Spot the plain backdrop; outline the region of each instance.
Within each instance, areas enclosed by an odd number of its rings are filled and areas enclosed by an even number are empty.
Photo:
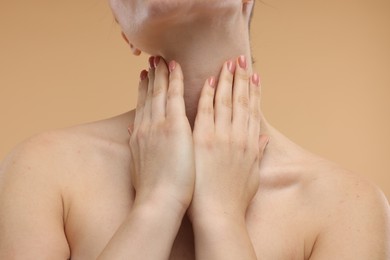
[[[255,70],[261,74],[263,90],[263,110],[270,123],[295,142],[315,153],[334,161],[376,183],[390,199],[390,7],[390,0],[264,0],[257,3],[252,29],[252,46],[256,62]],[[28,1],[22,0],[0,1],[0,160],[18,143],[40,132],[102,119],[123,113],[134,108],[136,103],[139,71],[147,67],[147,55],[134,57],[120,35],[120,29],[115,23],[107,0],[70,0],[64,1],[42,0]]]

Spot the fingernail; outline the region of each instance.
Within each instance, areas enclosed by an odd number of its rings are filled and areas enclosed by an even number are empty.
[[[241,68],[246,69],[247,67],[246,57],[243,55],[242,54],[239,58],[239,64]]]
[[[234,62],[230,60],[229,62],[228,60],[227,66],[228,70],[233,74],[234,74],[235,68],[235,63],[232,63]]]
[[[155,68],[154,65],[154,56],[151,56],[149,59],[150,69]]]
[[[131,137],[132,131],[131,126],[128,126],[128,132]]]
[[[154,66],[156,69],[160,61],[160,56],[156,56],[158,57],[155,57],[154,62]]]
[[[252,77],[252,81],[254,85],[259,86],[260,79],[258,74],[256,73],[254,73]]]
[[[141,81],[142,81],[146,79],[148,74],[148,71],[144,70],[142,72],[141,70],[140,77]]]
[[[209,78],[208,81],[209,85],[213,88],[215,88],[215,79],[213,76]]]
[[[169,71],[172,72],[173,72],[173,71],[176,67],[176,62],[173,60],[169,62]]]

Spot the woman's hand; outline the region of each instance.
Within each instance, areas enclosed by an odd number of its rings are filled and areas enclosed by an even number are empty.
[[[259,165],[269,137],[260,134],[260,96],[259,77],[255,73],[251,78],[247,70],[246,58],[242,56],[235,61],[229,61],[224,64],[219,80],[218,86],[215,90],[215,78],[210,78],[203,88],[199,102],[193,135],[195,152],[196,182],[193,199],[190,209],[190,218],[194,221],[201,221],[206,218],[218,219],[227,218],[241,221],[245,216],[246,211],[259,186]],[[215,105],[212,104],[215,96]]]
[[[141,74],[141,81],[139,87],[139,94],[134,125],[129,128],[131,155],[133,170],[131,174],[132,183],[136,192],[135,205],[150,203],[165,207],[173,207],[184,213],[191,201],[194,189],[195,173],[193,140],[190,125],[186,116],[183,95],[184,91],[183,84],[183,75],[180,65],[172,61],[169,65],[169,72],[164,60],[159,57],[149,59],[151,66],[148,72],[144,70]]]
[[[180,66],[174,62],[170,63],[170,74],[164,61],[160,58],[150,57],[151,70],[141,72],[141,81],[139,87],[139,95],[134,124],[129,127],[131,156],[133,168],[131,172],[132,183],[136,192],[134,206],[101,253],[98,259],[168,259],[184,215],[193,195],[195,173],[193,143],[191,129],[185,113],[183,94],[183,76]]]

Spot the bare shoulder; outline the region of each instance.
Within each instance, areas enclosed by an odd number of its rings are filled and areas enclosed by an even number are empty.
[[[318,219],[320,228],[315,242],[311,259],[390,259],[390,215],[389,204],[383,192],[374,184],[360,176],[347,170],[343,169],[336,164],[322,159],[318,164],[316,172],[307,186],[315,204],[316,219]]]
[[[11,255],[17,259],[33,258],[40,259],[68,259],[70,252],[64,230],[64,221],[67,215],[64,195],[67,187],[77,185],[77,176],[85,172],[83,169],[93,169],[99,167],[98,163],[104,164],[103,158],[107,160],[118,155],[116,160],[125,160],[126,148],[127,121],[132,118],[128,115],[70,128],[43,133],[28,139],[17,146],[0,164],[0,259],[9,259]],[[114,161],[113,165],[121,165]]]
[[[115,117],[103,120],[62,129],[45,132],[34,136],[24,141],[15,147],[3,161],[0,165],[0,169],[3,173],[0,176],[4,176],[6,169],[12,168],[39,169],[42,174],[47,171],[46,169],[51,169],[50,174],[58,176],[56,172],[62,168],[72,167],[82,155],[88,155],[92,157],[97,153],[107,151],[110,147],[114,148],[123,147],[127,142],[128,135],[127,130],[127,122],[133,120],[133,110],[131,112]]]
[[[63,229],[63,208],[61,192],[61,173],[62,163],[58,163],[61,156],[65,162],[66,154],[61,155],[61,149],[56,144],[58,135],[54,133],[45,133],[31,138],[18,145],[4,160],[0,166],[0,259],[25,259],[30,258],[43,259],[68,259],[70,254],[69,247]]]
[[[81,149],[89,147],[93,150],[93,148],[108,141],[116,142],[114,130],[115,126],[111,129],[107,129],[107,120],[71,127],[64,129],[49,131],[31,137],[17,145],[7,156],[2,162],[0,168],[2,172],[1,177],[11,169],[17,170],[22,168],[24,173],[26,170],[37,170],[31,172],[39,172],[43,174],[48,171],[44,169],[51,169],[50,174],[57,175],[52,170],[58,170],[64,166],[70,166],[68,162],[78,158]],[[108,132],[113,133],[111,140]]]

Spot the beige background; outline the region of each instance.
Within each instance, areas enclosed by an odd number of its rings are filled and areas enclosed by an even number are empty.
[[[264,0],[267,5],[258,3],[252,29],[253,33],[252,39],[257,71],[261,74],[263,82],[263,109],[269,121],[294,141],[312,151],[339,163],[343,166],[365,176],[380,186],[390,199],[390,0],[317,0]],[[113,116],[134,108],[139,70],[147,66],[147,56],[133,57],[121,37],[119,28],[114,22],[106,0],[74,0],[60,1],[46,0],[24,1],[18,0],[8,1],[0,0],[0,160],[18,143],[36,133]]]

